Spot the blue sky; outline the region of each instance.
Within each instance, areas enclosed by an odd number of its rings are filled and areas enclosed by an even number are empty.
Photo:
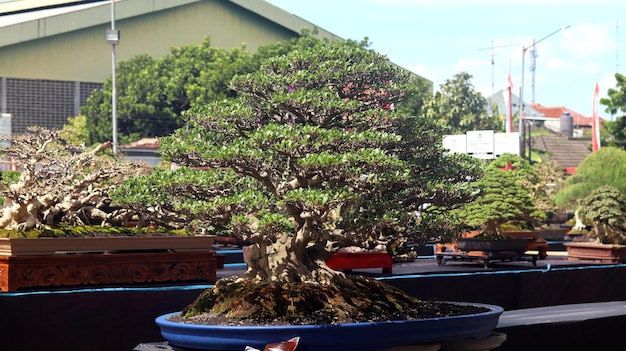
[[[391,61],[433,81],[436,90],[448,79],[461,72],[471,73],[473,87],[487,97],[503,88],[510,72],[515,94],[519,96],[522,79],[522,53],[524,47],[529,47],[524,58],[524,100],[528,103],[535,102],[545,106],[564,106],[586,116],[592,116],[594,84],[599,83],[600,97],[605,97],[608,89],[615,87],[615,72],[626,74],[626,3],[614,0],[523,0],[272,0],[265,0],[342,38],[358,40],[368,37],[373,49],[388,56]],[[530,68],[532,60],[531,54],[533,37],[535,41],[536,56],[534,73]],[[598,104],[598,114],[607,120],[613,118]]]

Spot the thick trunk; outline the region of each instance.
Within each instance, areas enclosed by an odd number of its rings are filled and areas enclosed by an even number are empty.
[[[259,281],[284,282],[312,282],[329,284],[333,277],[342,274],[331,269],[326,265],[326,261],[332,253],[324,242],[312,245],[307,245],[302,234],[296,235],[281,232],[274,242],[255,242],[252,246],[251,253],[248,259],[248,269],[243,278]]]
[[[484,225],[481,231],[483,234],[492,235],[498,235],[502,234],[501,226],[499,222],[494,220],[488,220]]]

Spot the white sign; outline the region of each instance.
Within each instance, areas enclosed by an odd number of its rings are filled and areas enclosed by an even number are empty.
[[[497,157],[505,153],[509,153],[519,155],[520,153],[520,141],[518,132],[514,132],[510,133],[494,133],[494,148],[495,156]]]
[[[443,135],[442,146],[451,153],[464,153],[482,159],[494,159],[505,153],[509,153],[519,155],[520,151],[519,132],[505,133],[496,133],[492,130],[483,130],[481,131],[469,131],[464,135]]]
[[[442,144],[445,149],[449,150],[449,153],[463,153],[463,154],[467,153],[466,140],[466,135],[444,135],[443,138]]]
[[[469,131],[466,133],[467,139],[467,154],[478,158],[489,159],[494,158],[494,130],[482,130],[480,131]]]

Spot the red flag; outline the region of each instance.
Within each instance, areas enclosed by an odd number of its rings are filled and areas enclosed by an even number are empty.
[[[513,124],[512,93],[513,85],[510,72],[507,79],[505,98],[505,104],[509,106],[507,106],[507,114],[505,126],[505,132],[510,134],[513,130]]]
[[[592,129],[592,151],[596,151],[601,148],[600,141],[600,119],[597,112],[597,108],[599,92],[599,87],[597,81],[596,83],[594,92],[593,103]]]

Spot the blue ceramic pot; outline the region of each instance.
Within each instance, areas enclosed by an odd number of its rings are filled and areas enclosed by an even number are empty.
[[[469,338],[483,338],[489,336],[497,325],[499,317],[503,312],[503,308],[495,305],[460,302],[456,304],[465,304],[486,307],[490,311],[467,315],[417,320],[324,325],[258,326],[226,326],[191,324],[168,321],[170,317],[181,313],[177,312],[159,316],[156,320],[162,335],[172,346],[202,350],[224,351],[229,350],[243,351],[248,346],[263,350],[266,344],[285,341],[294,337],[300,337],[297,351],[357,351],[380,350],[397,346],[437,342]]]

